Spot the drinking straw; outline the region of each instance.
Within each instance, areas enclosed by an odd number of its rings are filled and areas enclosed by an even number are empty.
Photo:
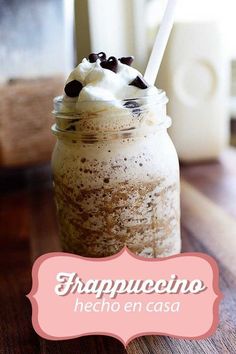
[[[148,63],[144,76],[145,80],[151,85],[154,85],[163,57],[167,44],[173,26],[174,20],[174,13],[177,1],[178,0],[168,0],[167,6],[161,23],[160,28],[157,34],[155,41]]]

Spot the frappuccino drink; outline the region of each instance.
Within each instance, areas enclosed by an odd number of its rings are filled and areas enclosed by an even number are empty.
[[[180,252],[179,169],[177,156],[167,131],[171,121],[166,115],[166,107],[167,99],[165,93],[146,83],[140,73],[131,66],[133,57],[125,57],[118,59],[114,57],[107,58],[105,53],[91,54],[88,59],[84,59],[70,75],[66,83],[64,96],[56,98],[54,102],[54,113],[56,120],[53,130],[57,138],[52,160],[54,187],[61,241],[64,251],[90,257],[102,257],[112,255],[121,250],[125,245],[135,254],[147,257],[158,257],[169,256]]]

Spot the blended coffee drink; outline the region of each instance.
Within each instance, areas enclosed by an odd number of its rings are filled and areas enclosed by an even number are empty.
[[[125,57],[118,59],[111,57],[107,59],[105,53],[91,54],[88,59],[84,59],[70,75],[66,83],[64,96],[56,98],[54,102],[54,113],[57,121],[52,130],[58,138],[53,154],[52,162],[54,186],[60,233],[63,250],[89,257],[102,257],[112,255],[121,250],[125,245],[135,254],[147,257],[156,257],[169,256],[180,252],[179,166],[176,151],[166,130],[170,125],[170,119],[166,115],[166,107],[167,99],[165,93],[146,83],[140,73],[131,66],[133,57]]]

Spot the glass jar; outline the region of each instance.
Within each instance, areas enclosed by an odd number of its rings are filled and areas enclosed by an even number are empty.
[[[157,95],[152,97],[121,101],[104,101],[82,102],[76,105],[69,102],[65,104],[60,96],[54,100],[54,113],[56,121],[52,129],[57,138],[57,142],[52,157],[52,164],[54,188],[61,242],[64,251],[70,252],[89,257],[102,257],[114,254],[121,250],[125,245],[135,254],[147,257],[158,257],[169,256],[180,252],[179,166],[176,151],[166,129],[172,124],[170,118],[166,116],[166,109],[167,97],[163,91]]]

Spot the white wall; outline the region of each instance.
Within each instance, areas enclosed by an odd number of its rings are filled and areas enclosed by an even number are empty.
[[[144,18],[144,14],[146,7],[146,0],[88,0],[89,26],[91,45],[91,51],[97,52],[104,51],[109,55],[122,56],[135,55],[135,66],[140,69],[143,69],[146,62],[147,51],[146,30]]]
[[[132,54],[132,41],[130,41],[130,36],[132,36],[132,22],[130,26],[127,20],[130,16],[130,11],[129,0],[90,0],[88,2],[90,22],[91,40],[92,50],[95,52],[103,51],[110,55],[118,56],[128,54]]]

